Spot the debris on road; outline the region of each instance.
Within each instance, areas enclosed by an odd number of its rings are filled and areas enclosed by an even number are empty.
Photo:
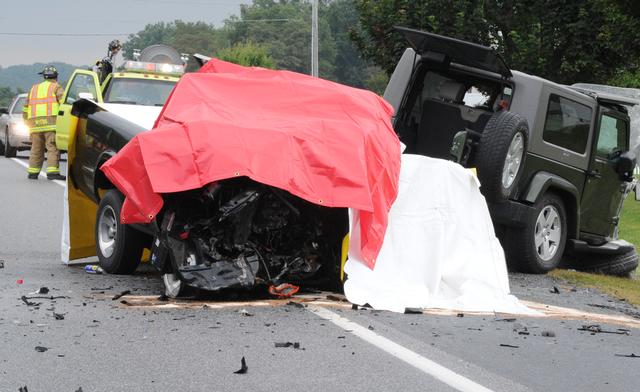
[[[591,304],[587,304],[587,306],[611,310],[622,313],[628,316],[638,319],[640,319],[640,312],[624,308],[609,305],[593,304],[589,303]]]
[[[629,354],[615,354],[615,356],[619,357],[636,358],[640,358],[640,355],[637,355],[633,353]]]
[[[21,298],[22,301],[28,306],[39,306],[40,304],[41,303],[31,302],[29,301],[27,297],[23,295]]]
[[[61,314],[53,312],[53,315],[56,320],[64,320],[64,318],[65,318],[63,314]]]
[[[102,274],[104,271],[100,266],[96,265],[88,265],[84,267],[84,271],[87,273],[94,274]]]
[[[243,356],[241,360],[241,368],[233,373],[238,374],[243,374],[247,373],[248,369],[248,367],[246,364],[245,357]]]
[[[35,351],[40,352],[44,352],[48,351],[48,348],[46,347],[40,346],[36,346],[35,349]]]
[[[24,280],[22,279],[18,279],[15,281],[17,282],[15,283],[20,285],[24,283]]]
[[[4,260],[0,259],[0,269],[4,268]]]
[[[273,345],[275,345],[275,348],[285,348],[292,347],[295,349],[300,349],[300,343],[298,342],[277,342]]]
[[[557,286],[554,286],[553,289],[550,290],[551,293],[556,294],[560,294],[560,291]]]
[[[242,309],[237,312],[244,316],[249,317],[253,316],[253,314],[249,312],[245,309]]]
[[[512,345],[508,344],[500,344],[500,347],[515,348],[519,348],[519,346]]]
[[[592,335],[595,335],[597,333],[620,334],[621,335],[630,335],[629,330],[625,329],[618,329],[615,331],[606,330],[602,329],[600,325],[595,324],[593,325],[584,325],[580,328],[577,329],[580,331],[584,331],[591,332]]]
[[[300,287],[292,284],[287,283],[283,283],[278,285],[270,285],[268,288],[268,293],[278,298],[289,298],[296,294],[300,289]]]
[[[122,297],[131,293],[131,290],[125,290],[120,293],[113,296],[112,299],[113,301],[120,299]]]
[[[515,322],[516,320],[516,318],[501,318],[499,319],[494,319],[494,321],[501,322]]]
[[[90,290],[95,291],[104,291],[113,289],[113,286],[109,286],[104,288],[95,287],[90,289]]]
[[[556,337],[556,336],[555,332],[546,330],[548,331],[542,331],[541,336],[546,337]]]
[[[26,385],[23,387],[19,387],[19,388],[18,392],[28,392],[28,389]]]
[[[306,309],[306,305],[303,304],[298,302],[290,301],[285,305],[304,309],[305,307]]]
[[[49,293],[49,289],[50,288],[42,286],[44,287],[41,287],[36,291],[30,294],[43,295]]]

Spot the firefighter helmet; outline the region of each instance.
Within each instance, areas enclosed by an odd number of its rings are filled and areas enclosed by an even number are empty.
[[[38,73],[41,75],[46,79],[56,79],[58,76],[58,72],[55,66],[51,65],[45,65],[45,66],[41,72]]]

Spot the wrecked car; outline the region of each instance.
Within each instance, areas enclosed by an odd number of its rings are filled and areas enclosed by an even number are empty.
[[[466,167],[476,168],[482,192],[488,202],[496,233],[502,242],[510,268],[531,273],[544,273],[557,267],[565,256],[571,256],[574,268],[624,275],[638,267],[638,256],[634,245],[618,238],[618,225],[622,203],[631,189],[636,158],[631,152],[628,108],[638,104],[636,100],[592,89],[560,85],[538,77],[511,70],[494,49],[469,42],[398,26],[410,45],[400,59],[383,96],[395,108],[394,127],[409,153],[453,160]]]
[[[362,254],[372,267],[384,236],[387,212],[395,198],[400,164],[400,143],[390,124],[391,107],[375,94],[297,73],[247,68],[212,59],[200,72],[183,76],[162,111],[154,129],[150,133],[87,99],[74,103],[73,114],[78,118],[76,159],[70,164],[69,205],[97,204],[94,229],[95,249],[102,268],[111,273],[130,273],[136,270],[145,248],[150,249],[150,261],[162,274],[167,296],[178,296],[186,287],[214,291],[265,286],[274,295],[282,295],[291,284],[340,283],[338,275],[346,258],[349,228],[347,208],[359,209],[362,219]],[[70,207],[70,226],[79,223]],[[82,167],[98,167],[91,177]],[[82,198],[84,202],[72,201],[70,197]]]

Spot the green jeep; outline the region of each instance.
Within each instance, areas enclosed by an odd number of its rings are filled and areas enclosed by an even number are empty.
[[[634,186],[633,171],[636,165],[635,154],[630,152],[630,122],[627,107],[639,103],[629,98],[559,84],[534,76],[511,70],[493,49],[468,42],[411,29],[398,27],[410,44],[399,61],[384,94],[384,98],[395,108],[394,126],[408,153],[455,160],[464,166],[476,168],[482,191],[488,203],[496,231],[505,250],[509,266],[522,272],[544,273],[557,267],[565,255],[575,268],[625,276],[638,266],[638,257],[634,246],[618,238],[617,232],[622,203]]]

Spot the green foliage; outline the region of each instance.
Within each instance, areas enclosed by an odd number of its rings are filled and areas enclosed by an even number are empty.
[[[239,43],[229,48],[223,48],[216,53],[216,58],[245,66],[256,66],[266,68],[275,68],[274,60],[269,56],[265,47],[250,42],[245,43]]]
[[[10,87],[2,86],[4,87],[0,87],[0,107],[7,108],[10,104],[15,95],[19,93],[14,91]]]
[[[34,63],[36,64],[24,65],[15,65],[4,68],[0,67],[0,86],[6,86],[12,89],[21,89],[23,92],[29,90],[33,84],[42,80],[42,76],[37,74],[43,69],[45,64],[41,63]],[[71,74],[78,66],[57,62],[51,63],[56,67],[59,73],[59,80],[61,83],[67,80]]]
[[[495,47],[510,67],[563,83],[584,82],[604,83],[617,73],[638,67],[637,59],[640,54],[640,7],[631,5],[630,0],[488,0],[480,2],[472,0],[354,0],[356,8],[360,11],[361,30],[353,33],[353,38],[365,56],[381,66],[390,73],[406,45],[405,39],[393,30],[393,26],[399,25],[421,29]]]

